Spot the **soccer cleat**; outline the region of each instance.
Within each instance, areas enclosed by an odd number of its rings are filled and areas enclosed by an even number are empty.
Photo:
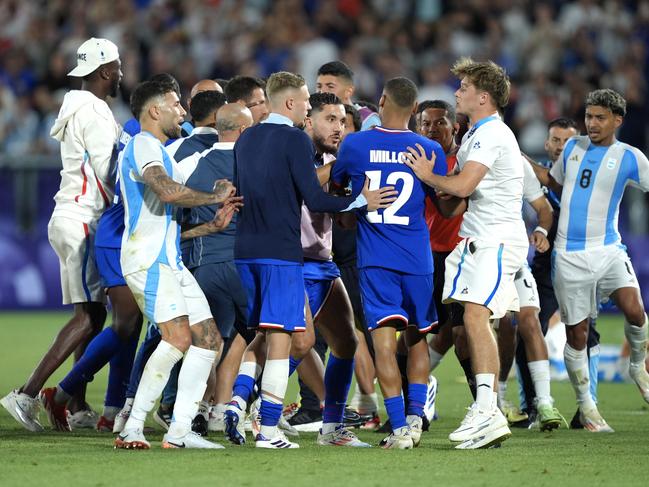
[[[68,415],[67,419],[71,429],[95,429],[96,425],[99,420],[99,416],[96,412],[91,409],[82,410],[72,414],[68,411]]]
[[[422,418],[414,415],[408,415],[406,419],[410,430],[410,434],[412,438],[413,444],[414,447],[418,447],[420,442],[423,430],[423,422]]]
[[[580,419],[580,411],[578,407],[570,423],[570,429],[584,429],[584,427]]]
[[[118,435],[114,442],[114,449],[128,449],[139,450],[150,449],[150,443],[145,439],[142,429],[136,429],[132,430],[124,430]]]
[[[529,419],[528,414],[522,411],[516,406],[509,401],[503,400],[500,405],[500,409],[507,419],[509,424],[511,425],[522,422]]]
[[[438,392],[438,383],[436,378],[432,375],[430,375],[428,380],[426,402],[424,406],[424,414],[429,423],[437,419],[436,410],[436,400]]]
[[[596,407],[585,410],[580,410],[580,421],[584,428],[589,431],[595,433],[613,433],[614,431],[603,418]]]
[[[208,435],[208,421],[203,414],[199,412],[196,416],[192,421],[191,427],[192,431],[199,435],[204,437]]]
[[[636,384],[642,395],[645,401],[649,403],[649,374],[645,368],[644,362],[637,364],[630,364],[629,369],[629,374],[630,376]]]
[[[116,415],[115,419],[112,432],[117,434],[121,433],[124,428],[127,421],[129,419],[132,406],[132,401],[127,401],[127,402],[120,412]]]
[[[300,408],[298,412],[287,422],[299,432],[318,432],[322,426],[322,414],[321,410],[315,410]]]
[[[223,416],[223,410],[217,409],[217,406],[213,406],[210,410],[208,422],[208,431],[215,432],[225,432],[225,426]],[[223,405],[220,405],[219,408],[223,408]]]
[[[460,443],[455,447],[458,449],[471,449],[488,448],[499,444],[511,436],[507,420],[498,407],[490,411],[480,411],[475,402],[467,414],[460,427],[449,435],[449,440],[454,443]]]
[[[299,437],[299,431],[293,426],[289,423],[287,419],[282,416],[280,416],[278,424],[278,428],[283,431],[286,435],[294,437]]]
[[[173,410],[165,408],[160,406],[153,415],[153,420],[159,425],[166,431],[168,431],[170,423],[171,423],[173,415]]]
[[[255,448],[276,449],[295,449],[299,448],[299,444],[290,442],[286,437],[281,431],[277,430],[277,435],[271,438],[267,438],[261,434],[256,435],[255,442]]]
[[[342,446],[362,448],[369,448],[371,445],[362,441],[355,435],[342,425],[340,425],[334,430],[324,435],[320,429],[317,438],[317,444],[324,446]]]
[[[165,449],[184,448],[201,449],[224,449],[224,446],[207,440],[200,435],[193,431],[192,431],[181,437],[172,437],[168,432],[164,435],[162,443],[162,448]]]
[[[287,421],[291,419],[298,411],[299,410],[299,406],[298,404],[294,402],[289,404],[283,408],[282,415]]]
[[[65,404],[56,404],[54,398],[56,391],[56,387],[42,389],[39,395],[39,397],[44,410],[47,414],[48,418],[53,429],[60,431],[72,431],[68,420],[68,412]]]
[[[236,401],[231,401],[226,407],[224,415],[225,435],[228,440],[234,444],[239,445],[245,444],[246,438],[245,439],[244,420],[244,411],[242,411]]]
[[[345,407],[344,412],[343,419],[343,423],[345,427],[350,428],[360,427],[366,422],[368,418],[361,415],[356,411],[348,407]]]
[[[413,439],[409,430],[407,426],[402,428],[399,428],[397,432],[392,432],[379,443],[379,447],[386,449],[412,449],[414,446]]]
[[[556,408],[555,408],[550,404],[537,404],[537,422],[541,431],[551,431],[560,427],[562,422],[566,423],[566,426],[568,426],[566,421]]]
[[[43,431],[43,427],[40,423],[38,418],[40,405],[39,400],[17,390],[12,391],[0,400],[0,403],[11,415],[17,421],[26,429],[33,432],[39,432]]]
[[[113,431],[115,421],[112,421],[108,419],[104,416],[102,415],[97,422],[95,426],[96,431],[101,432],[105,432],[109,433]]]
[[[360,426],[360,429],[365,430],[372,431],[377,430],[380,426],[381,423],[378,414],[375,412],[370,415],[367,415],[368,418],[365,423]]]

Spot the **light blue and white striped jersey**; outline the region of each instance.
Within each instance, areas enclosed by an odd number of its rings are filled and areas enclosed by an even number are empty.
[[[160,141],[148,132],[141,132],[130,140],[122,153],[119,163],[120,184],[125,212],[125,230],[122,237],[121,266],[124,275],[149,268],[155,262],[167,265],[174,269],[182,269],[179,247],[179,227],[176,216],[177,212],[173,205],[163,203],[151,188],[145,184],[142,175],[145,169],[152,166],[161,166],[174,181],[184,183],[174,161],[164,148]]]
[[[563,186],[561,201],[561,210],[555,247],[569,251],[577,251],[620,243],[621,239],[618,229],[619,206],[626,186],[630,184],[649,192],[649,160],[640,150],[622,142],[616,141],[610,146],[598,146],[591,143],[588,136],[575,136],[567,142],[561,155],[549,172],[557,182]]]

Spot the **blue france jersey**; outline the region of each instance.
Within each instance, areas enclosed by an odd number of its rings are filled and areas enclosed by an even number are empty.
[[[592,144],[587,136],[576,136],[567,142],[562,154],[552,168],[550,173],[557,182],[563,186],[561,198],[561,210],[555,247],[569,251],[578,251],[622,242],[618,228],[619,206],[627,183],[633,185],[645,191],[649,191],[649,162],[643,153],[630,145],[617,141],[609,146],[599,146]]]
[[[351,179],[353,193],[359,193],[367,177],[371,191],[391,184],[400,194],[390,207],[371,212],[358,213],[358,267],[381,267],[415,275],[424,275],[432,272],[432,257],[429,240],[429,233],[424,216],[426,196],[431,189],[418,179],[407,165],[401,162],[401,154],[418,143],[424,147],[428,158],[435,152],[436,158],[434,174],[446,175],[446,160],[444,152],[438,143],[406,130],[395,130],[376,127],[370,130],[348,135],[340,148],[337,160],[332,170],[332,180],[338,184],[344,184]]]

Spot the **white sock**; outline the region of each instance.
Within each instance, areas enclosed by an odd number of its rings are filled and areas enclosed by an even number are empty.
[[[191,424],[198,411],[199,405],[207,387],[207,381],[217,357],[217,352],[191,345],[186,353],[179,374],[177,395],[171,424],[168,432],[170,436],[180,438],[191,431]]]
[[[340,423],[323,423],[321,430],[323,435],[328,434],[336,430],[340,425]]]
[[[134,400],[134,398],[126,398],[124,405],[123,410],[126,410],[130,412],[132,408]]]
[[[357,411],[361,414],[370,414],[378,412],[378,397],[376,392],[369,394],[361,394],[361,395]]]
[[[549,360],[540,360],[528,362],[528,366],[535,390],[537,403],[540,404],[547,404],[552,405],[552,399],[550,393],[550,375]]]
[[[134,399],[129,418],[125,426],[124,430],[138,429],[143,429],[147,414],[153,409],[156,401],[161,394],[169,378],[171,370],[176,363],[183,358],[183,353],[175,347],[166,341],[162,340],[153,352],[146,364]]]
[[[288,382],[289,363],[288,359],[281,359],[267,360],[265,366],[261,382],[261,397],[262,401],[267,401],[274,404],[282,404],[285,395]],[[261,434],[267,438],[271,438],[276,436],[276,425],[266,426],[262,425],[260,431]]]
[[[211,406],[211,416],[215,417],[216,418],[222,418],[226,408],[226,404],[218,403]]]
[[[444,356],[444,355],[439,353],[429,346],[429,371],[433,371],[439,364]]]
[[[498,389],[497,394],[498,400],[498,404],[502,404],[506,399],[507,387],[507,381],[499,381],[498,384]]]
[[[358,382],[356,382],[356,383],[352,397],[349,404],[350,408],[351,408],[357,411],[359,410],[360,406],[361,397],[362,393],[360,388],[358,384]]]
[[[480,410],[487,413],[493,409],[494,391],[494,386],[495,374],[487,373],[479,373],[475,374],[476,384],[476,402]]]
[[[205,421],[209,419],[209,412],[211,408],[209,402],[202,400],[199,405],[198,410],[198,414],[200,414],[204,417]]]
[[[625,320],[624,327],[625,336],[629,342],[631,351],[630,354],[630,363],[631,367],[636,367],[640,366],[644,367],[644,363],[646,354],[647,338],[647,317],[645,314],[645,321],[642,327],[633,326]]]
[[[590,394],[589,367],[586,349],[580,350],[574,350],[567,342],[564,348],[564,358],[567,371],[577,398],[577,402],[580,408],[590,409],[596,406]]]

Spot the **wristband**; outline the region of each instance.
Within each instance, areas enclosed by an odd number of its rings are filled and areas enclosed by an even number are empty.
[[[548,231],[544,228],[540,226],[538,226],[534,229],[533,233],[536,232],[542,233],[547,239],[548,236]]]

